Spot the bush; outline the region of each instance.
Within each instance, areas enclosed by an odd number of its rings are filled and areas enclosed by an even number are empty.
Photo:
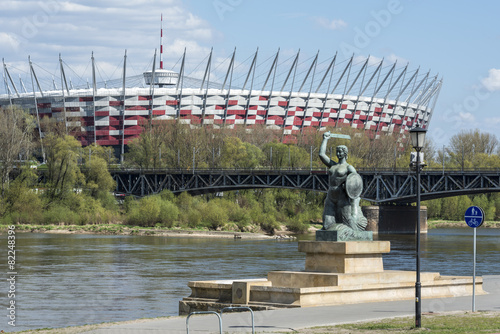
[[[158,224],[164,227],[172,227],[174,223],[179,218],[179,209],[171,202],[162,200],[161,196],[150,196],[143,198],[135,204],[129,204],[129,210],[126,222],[131,225],[146,226],[154,226]]]
[[[63,223],[70,225],[77,225],[80,221],[80,215],[72,210],[66,206],[59,204],[54,204],[43,212],[42,223],[46,225]]]
[[[206,223],[209,228],[215,230],[224,226],[228,221],[228,215],[224,207],[220,205],[221,201],[216,199],[208,202],[201,212],[203,222]]]

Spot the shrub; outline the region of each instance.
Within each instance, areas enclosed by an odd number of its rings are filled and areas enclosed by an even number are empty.
[[[209,228],[215,230],[225,225],[228,221],[228,214],[220,204],[221,200],[213,200],[208,202],[201,212],[203,222],[207,224]]]

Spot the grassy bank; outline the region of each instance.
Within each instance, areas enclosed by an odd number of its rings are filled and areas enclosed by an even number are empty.
[[[371,322],[365,322],[350,324],[314,328],[299,330],[294,333],[302,334],[324,334],[328,333],[351,334],[376,334],[389,333],[393,334],[414,333],[447,334],[462,334],[493,333],[500,333],[500,312],[455,312],[444,314],[424,314],[422,320],[422,328],[418,329],[414,327],[414,318],[410,317],[387,319]]]
[[[457,221],[437,220],[428,220],[428,227],[429,229],[440,228],[471,228],[464,222],[466,221]],[[500,228],[500,222],[498,221],[487,221],[483,223],[483,225],[479,228]]]

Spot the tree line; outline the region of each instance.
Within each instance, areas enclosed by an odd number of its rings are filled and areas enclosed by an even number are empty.
[[[181,227],[219,229],[274,231],[282,224],[295,231],[304,231],[310,222],[320,221],[323,207],[324,194],[304,191],[260,189],[224,193],[222,197],[211,195],[192,197],[187,194],[175,196],[168,192],[141,199],[127,197],[123,203],[118,203],[113,195],[115,184],[107,169],[111,165],[117,165],[117,160],[110,148],[97,145],[82,147],[63,122],[44,118],[41,122],[44,136],[40,138],[35,119],[21,108],[4,108],[0,112],[0,171],[1,175],[0,208],[1,223],[72,224],[92,224],[118,222],[141,226]],[[223,128],[205,127],[192,127],[179,121],[156,121],[145,124],[141,135],[129,143],[122,166],[138,168],[324,168],[317,156],[323,133],[312,129],[285,137],[282,131],[261,126]],[[398,134],[376,134],[346,127],[328,130],[350,135],[351,141],[337,139],[331,143],[330,154],[335,155],[335,145],[345,144],[349,149],[349,163],[358,168],[408,168],[412,148],[407,139]],[[471,129],[454,135],[445,148],[428,140],[424,149],[426,162],[429,167],[462,168],[500,168],[499,143],[494,135]],[[489,220],[500,219],[500,198],[497,193],[477,196],[452,197],[425,202],[429,209],[429,217],[460,221],[466,207],[472,203],[481,204]],[[46,180],[40,184],[37,171],[27,162],[43,158],[46,163],[37,168],[46,168]]]

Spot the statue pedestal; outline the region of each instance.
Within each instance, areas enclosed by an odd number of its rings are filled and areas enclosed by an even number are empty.
[[[356,241],[342,242],[320,241],[299,241],[298,251],[306,253],[305,272],[312,272],[337,273],[367,273],[384,272],[382,254],[390,252],[390,241]]]
[[[248,306],[255,310],[265,310],[279,308],[306,307],[400,300],[411,300],[415,298],[415,271],[383,270],[382,254],[390,252],[390,241],[351,241],[343,242],[321,241],[299,241],[299,251],[306,253],[305,271],[269,271],[267,278],[211,281],[195,281],[188,284],[191,289],[191,295],[179,302],[179,314],[181,315],[196,311],[219,310],[229,306]],[[441,298],[472,295],[474,281],[472,277],[456,276],[442,276],[436,272],[421,272],[422,298]],[[481,277],[477,277],[475,283],[476,294],[484,294]]]
[[[373,241],[373,231],[356,231],[354,235],[346,236],[341,234],[337,231],[323,230],[317,230],[316,233],[316,241]]]

